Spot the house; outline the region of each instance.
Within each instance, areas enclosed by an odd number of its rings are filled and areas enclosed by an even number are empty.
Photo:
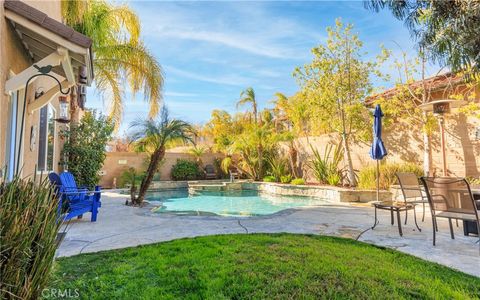
[[[434,131],[431,137],[430,169],[429,174],[438,176],[443,175],[465,177],[480,177],[480,111],[473,115],[463,113],[457,109],[452,109],[451,113],[437,119],[441,123]],[[440,101],[459,100],[463,103],[473,103],[480,104],[480,87],[478,83],[465,83],[463,75],[450,72],[441,74],[410,83],[405,99],[415,99],[409,93],[416,94],[418,99],[423,99],[418,93],[425,88],[425,103]],[[421,163],[423,159],[422,128],[413,128],[401,120],[397,120],[393,127],[383,135],[387,148],[391,149],[388,160],[404,162],[416,162]],[[380,98],[387,101],[406,89],[393,88],[372,96],[366,99],[366,105],[371,106]],[[441,151],[444,146],[445,152]]]
[[[34,1],[0,0],[0,35],[2,41],[0,51],[0,162],[2,180],[11,180],[15,174],[26,177],[42,172],[61,171],[61,155],[63,144],[60,132],[69,127],[68,120],[72,118],[78,119],[84,108],[86,86],[90,85],[93,79],[91,39],[83,35],[62,23],[61,1]]]

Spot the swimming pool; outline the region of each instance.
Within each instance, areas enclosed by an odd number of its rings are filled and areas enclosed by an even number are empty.
[[[226,216],[246,217],[250,216],[269,215],[285,209],[297,207],[318,205],[328,203],[325,199],[295,196],[282,196],[261,194],[256,191],[249,190],[220,192],[202,192],[193,194],[189,194],[188,189],[179,190],[155,192],[151,192],[147,195],[147,199],[153,204],[158,204],[159,208],[154,211],[161,213],[167,212],[181,214],[212,214]]]

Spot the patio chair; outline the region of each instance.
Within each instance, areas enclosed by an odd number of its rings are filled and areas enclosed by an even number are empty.
[[[208,179],[215,179],[217,178],[217,174],[216,174],[214,166],[209,164],[205,166],[205,178]]]
[[[430,206],[432,218],[433,232],[433,244],[435,247],[436,239],[436,232],[438,229],[437,222],[437,218],[448,218],[451,237],[454,240],[454,235],[452,223],[451,219],[467,221],[472,221],[477,225],[477,231],[480,227],[479,213],[468,182],[463,178],[437,177],[439,178],[427,177],[420,177],[425,189]]]
[[[422,222],[424,222],[425,216],[425,204],[428,204],[428,200],[426,194],[423,189],[419,181],[417,176],[413,173],[396,173],[397,180],[401,188],[404,200],[408,203],[418,204],[422,204],[423,208],[422,218]],[[407,223],[408,211],[406,211],[405,220],[405,224]]]
[[[66,213],[62,220],[66,221],[75,217],[81,218],[84,213],[91,212],[91,221],[95,222],[97,218],[98,208],[101,207],[101,190],[100,186],[96,186],[94,191],[90,191],[86,188],[80,188],[78,187],[72,174],[68,172],[63,172],[59,175],[52,173],[49,174],[49,178],[52,183],[56,185],[58,198],[60,198],[59,213]]]
[[[230,178],[230,182],[232,182],[236,179],[235,178],[239,179],[239,172],[237,168],[230,168],[229,170]]]

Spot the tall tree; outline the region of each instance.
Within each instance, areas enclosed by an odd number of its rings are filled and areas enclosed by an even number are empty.
[[[258,114],[258,106],[253,87],[249,87],[245,90],[240,93],[240,99],[237,103],[237,107],[250,103],[252,106],[252,111],[254,118],[254,124],[253,129],[257,134],[257,136],[261,136],[263,131],[262,130],[262,118]],[[259,179],[263,177],[263,161],[264,159],[263,154],[264,150],[264,146],[261,139],[257,139],[258,142],[257,145],[258,172],[254,176]]]
[[[254,121],[257,125],[258,123],[258,107],[256,98],[254,90],[252,87],[248,87],[247,89],[241,92],[240,96],[240,100],[236,103],[237,108],[246,104],[251,104],[252,108],[252,112],[254,117]]]
[[[351,186],[356,186],[356,179],[353,167],[350,148],[352,141],[359,140],[365,140],[370,134],[370,127],[364,125],[369,123],[369,114],[363,103],[364,99],[372,90],[371,75],[381,75],[377,68],[385,59],[388,54],[385,50],[375,60],[365,61],[361,58],[366,54],[362,50],[362,44],[357,35],[352,32],[352,25],[345,25],[337,18],[335,28],[327,27],[328,37],[326,44],[312,49],[314,57],[311,63],[295,70],[294,75],[298,80],[303,93],[311,103],[312,115],[316,117],[312,121],[314,126],[326,132],[337,132],[341,136],[348,173],[348,180]]]
[[[194,129],[189,123],[179,120],[170,118],[167,109],[163,107],[159,119],[152,119],[140,120],[132,122],[130,127],[133,131],[131,136],[136,146],[151,154],[146,174],[142,180],[138,196],[134,204],[141,205],[149,188],[159,164],[163,159],[165,155],[166,147],[169,142],[180,140],[184,142],[188,142],[193,143]]]
[[[95,56],[93,63],[96,89],[101,93],[109,106],[109,116],[115,123],[117,128],[122,118],[124,101],[125,96],[123,87],[128,85],[133,94],[141,91],[150,106],[149,117],[153,117],[158,114],[162,99],[163,77],[161,67],[155,58],[144,46],[140,37],[140,22],[137,15],[127,6],[114,6],[104,1],[82,0],[62,1],[62,11],[65,22],[76,30],[92,38],[93,42],[92,46]]]
[[[426,64],[426,57],[420,53],[419,56],[413,59],[409,59],[406,52],[401,49],[401,58],[394,58],[394,68],[396,68],[399,74],[396,80],[396,92],[393,96],[389,97],[380,96],[376,103],[381,104],[382,108],[386,115],[386,127],[395,125],[391,124],[391,120],[403,119],[414,128],[421,128],[423,137],[423,166],[425,177],[431,173],[431,163],[432,159],[431,146],[431,135],[435,126],[435,118],[430,114],[420,108],[421,105],[431,101],[431,87],[427,83],[425,72]],[[416,82],[415,77],[420,76],[420,81]]]
[[[449,65],[453,71],[472,68],[478,74],[480,66],[480,0],[456,0],[446,1],[424,0],[407,0],[403,1],[391,0],[366,0],[364,3],[367,8],[378,11],[385,8],[389,9],[396,18],[404,21],[411,33],[417,40],[419,46],[427,51],[434,60]]]

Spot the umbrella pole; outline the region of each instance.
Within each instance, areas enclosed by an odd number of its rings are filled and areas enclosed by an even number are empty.
[[[377,203],[379,200],[379,174],[380,176],[379,167],[379,160],[376,160],[377,164],[377,170],[376,168],[377,174],[376,178],[377,176],[376,184],[377,186],[376,197]]]

